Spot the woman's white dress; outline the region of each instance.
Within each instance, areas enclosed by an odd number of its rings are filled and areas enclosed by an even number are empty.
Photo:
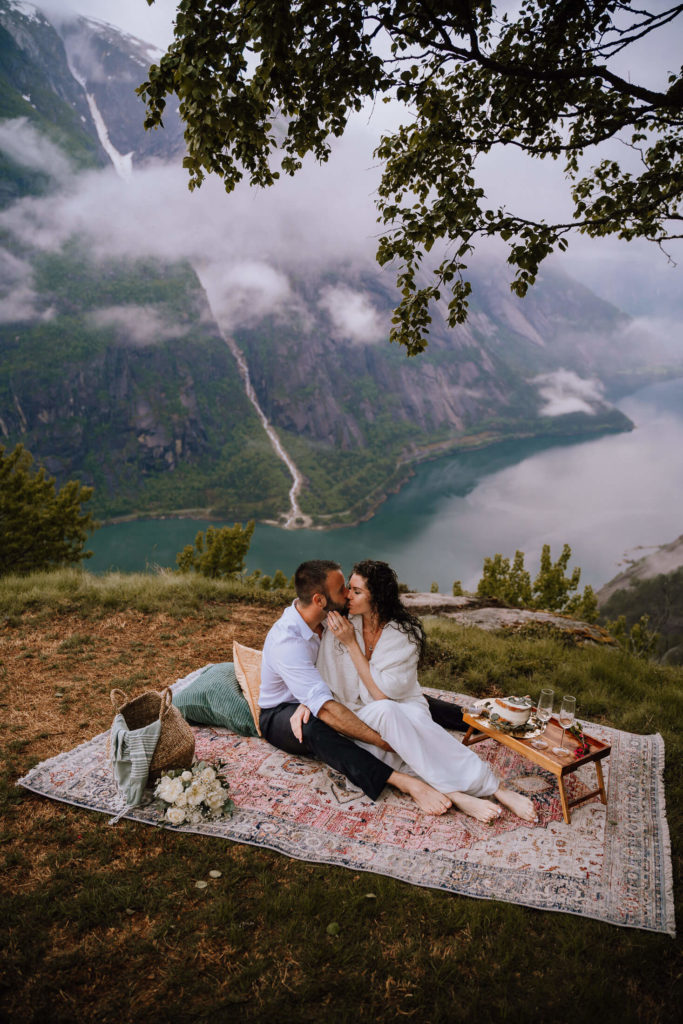
[[[324,631],[316,664],[319,672],[338,701],[350,709],[367,724],[380,733],[402,759],[401,766],[390,756],[382,757],[397,770],[408,770],[443,793],[461,792],[478,797],[490,796],[499,788],[500,782],[487,764],[457,739],[433,721],[417,678],[418,651],[414,643],[393,621],[385,626],[369,661],[370,671],[377,686],[390,699],[374,700],[360,678],[347,649],[328,629]],[[360,646],[363,651],[362,616],[350,616]],[[382,752],[372,745],[360,744],[381,758]]]

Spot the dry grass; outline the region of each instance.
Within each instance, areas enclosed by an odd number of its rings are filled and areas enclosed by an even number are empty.
[[[130,693],[148,688],[161,689],[206,662],[232,660],[233,638],[251,646],[260,646],[278,610],[239,604],[220,621],[208,621],[196,616],[177,619],[166,613],[118,612],[87,620],[74,613],[27,615],[18,627],[7,626],[1,631],[2,663],[0,670],[0,692],[6,713],[2,726],[6,738],[30,740],[31,758],[37,761],[69,748],[109,726],[113,713],[108,692],[116,686]]]

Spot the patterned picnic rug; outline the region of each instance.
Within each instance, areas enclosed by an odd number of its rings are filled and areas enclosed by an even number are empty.
[[[268,848],[302,860],[379,873],[414,884],[479,898],[498,899],[539,909],[582,915],[618,925],[675,935],[670,850],[663,787],[664,745],[660,735],[640,736],[589,724],[586,731],[611,745],[611,754],[603,763],[608,791],[606,808],[597,797],[574,809],[570,826],[563,821],[556,778],[493,740],[478,743],[475,752],[488,761],[508,786],[533,798],[540,820],[534,827],[506,811],[490,826],[452,810],[439,818],[421,813],[410,798],[388,788],[374,804],[343,777],[322,764],[280,752],[261,739],[243,738],[221,728],[196,727],[196,757],[210,763],[221,758],[236,808],[233,818],[177,829]],[[35,793],[112,816],[118,810],[118,799],[107,755],[107,732],[38,765],[17,783]],[[569,777],[567,788],[570,798],[595,788],[595,768],[591,763]],[[125,815],[132,820],[157,826],[158,814],[154,806],[142,806]],[[429,691],[451,700],[458,695]]]

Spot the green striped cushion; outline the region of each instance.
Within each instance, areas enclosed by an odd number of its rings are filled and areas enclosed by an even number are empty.
[[[207,666],[191,684],[174,697],[174,703],[185,719],[199,724],[224,726],[241,735],[250,736],[257,735],[250,709],[237,680],[232,662]]]

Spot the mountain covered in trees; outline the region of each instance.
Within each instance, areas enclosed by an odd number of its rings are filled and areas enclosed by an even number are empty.
[[[284,245],[269,247],[268,233],[246,235],[251,249],[202,243],[209,221],[225,218],[226,231],[246,213],[221,194],[214,212],[203,205],[186,208],[168,184],[183,152],[182,129],[170,103],[161,130],[143,132],[144,107],[134,93],[153,55],[148,46],[100,22],[83,19],[56,25],[29,3],[0,0],[0,441],[8,448],[21,441],[60,482],[75,476],[95,489],[93,508],[101,516],[192,510],[221,518],[275,518],[286,511],[291,480],[246,392],[233,341],[241,351],[260,407],[303,476],[300,509],[322,522],[341,522],[366,514],[387,490],[400,484],[416,460],[512,437],[578,438],[632,426],[609,400],[653,376],[653,357],[644,357],[628,317],[574,281],[550,270],[523,302],[511,294],[503,271],[495,262],[477,266],[468,324],[450,328],[445,309],[436,311],[427,351],[413,360],[387,342],[396,295],[392,275],[364,257],[350,258],[348,249],[295,259]],[[146,225],[147,209],[157,201],[162,208],[164,245]]]
[[[615,621],[623,616],[625,628],[631,629],[646,615],[648,629],[657,634],[656,650],[662,661],[672,664],[683,664],[683,536],[679,536],[675,541],[657,547],[639,558],[629,558],[627,567],[600,589],[597,596],[603,621]]]

